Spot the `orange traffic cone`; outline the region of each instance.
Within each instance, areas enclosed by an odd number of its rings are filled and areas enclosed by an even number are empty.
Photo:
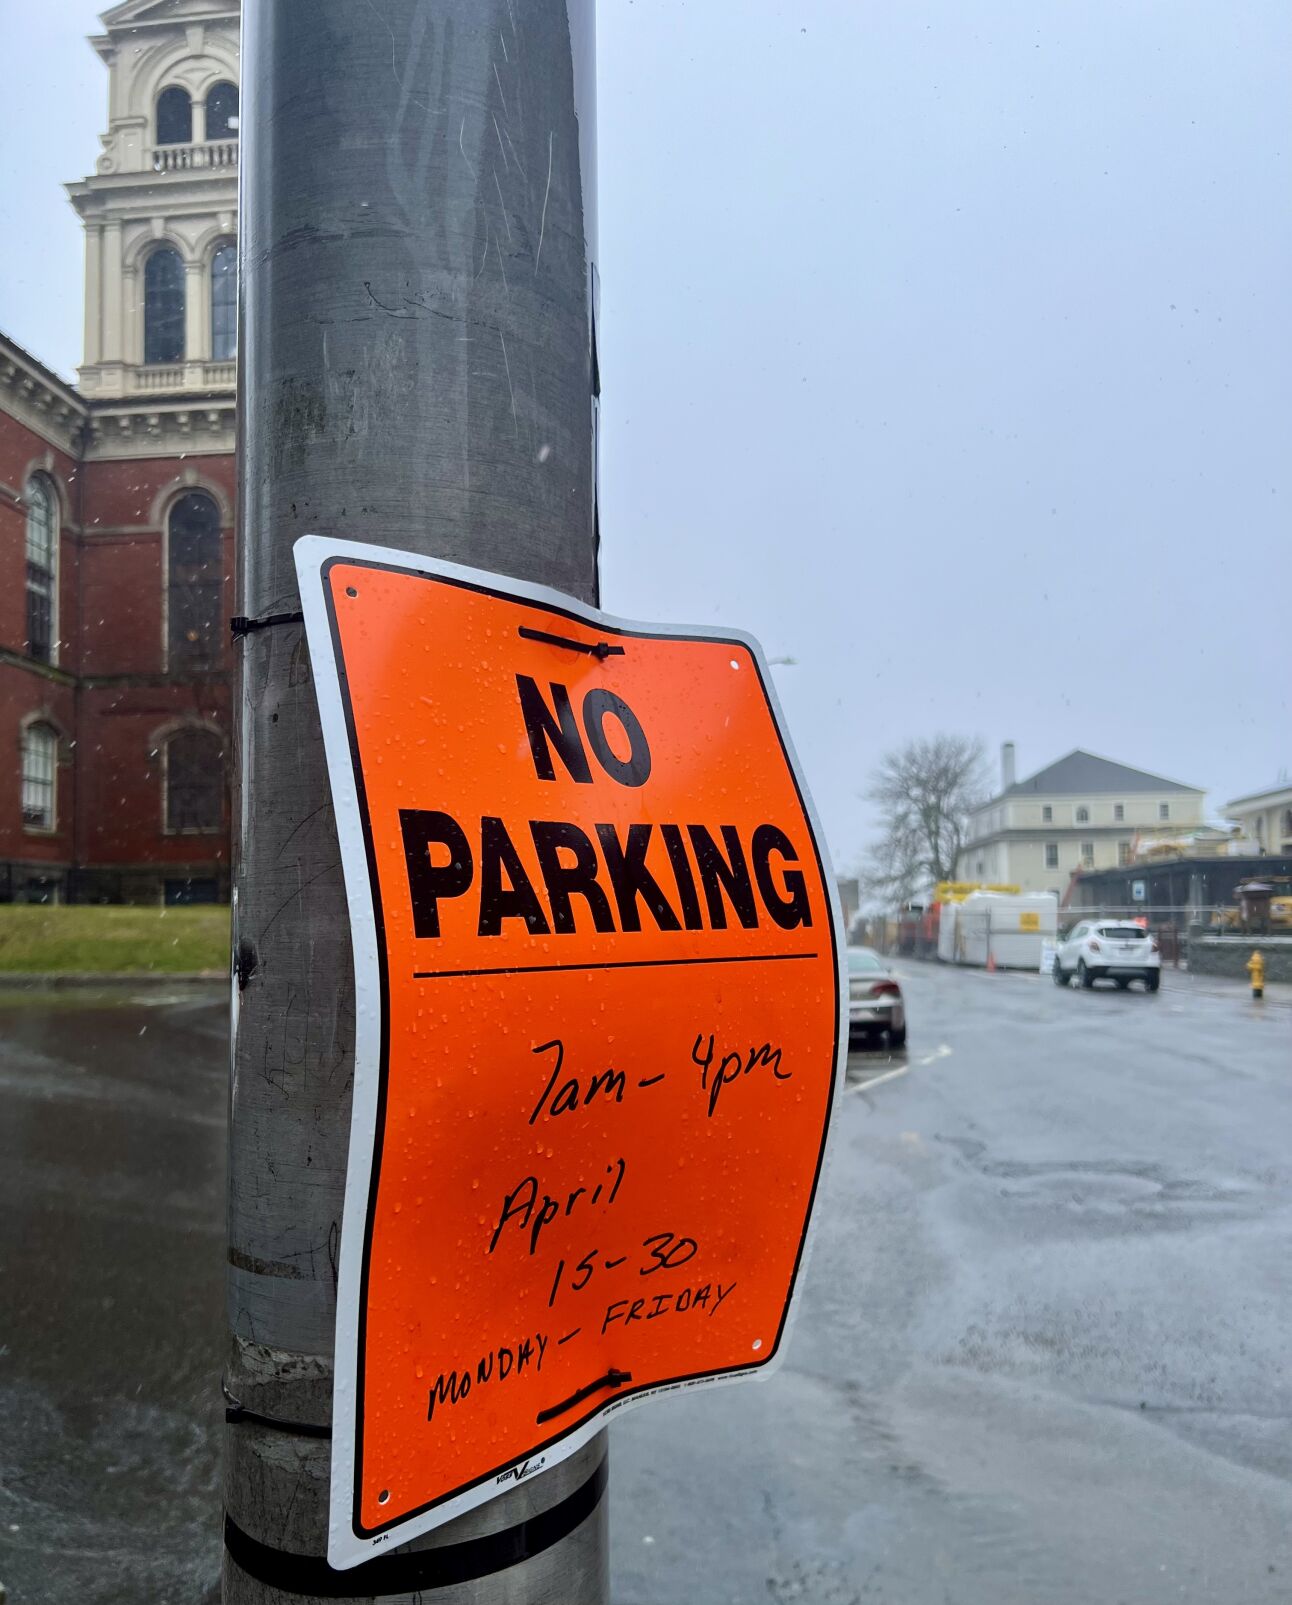
[[[986,963],[986,972],[990,974],[995,973],[997,968],[994,953],[989,950]]]

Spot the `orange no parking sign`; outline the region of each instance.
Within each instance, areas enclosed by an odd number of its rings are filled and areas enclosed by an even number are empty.
[[[833,896],[812,814],[754,642],[725,632],[671,631],[616,621],[547,590],[400,553],[307,537],[296,548],[354,930],[358,1022],[354,1108],[339,1280],[330,1562],[345,1567],[441,1523],[573,1452],[611,1411],[667,1389],[764,1370],[781,1354],[840,1071],[841,988]]]

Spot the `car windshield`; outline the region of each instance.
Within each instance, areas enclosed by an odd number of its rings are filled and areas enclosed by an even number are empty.
[[[1144,929],[1136,925],[1106,925],[1098,928],[1098,934],[1106,939],[1122,941],[1146,939],[1147,934]]]
[[[847,953],[849,974],[878,973],[883,972],[886,967],[876,953],[867,949],[850,948]]]

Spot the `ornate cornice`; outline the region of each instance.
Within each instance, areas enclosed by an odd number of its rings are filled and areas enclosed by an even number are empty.
[[[79,455],[87,409],[85,401],[74,389],[8,338],[0,334],[0,404],[8,413],[49,443],[74,456]]]
[[[101,401],[87,399],[8,338],[0,334],[0,407],[39,437],[73,457],[86,461],[167,456],[232,454],[235,440],[236,398],[232,387],[219,393],[204,392]]]
[[[168,398],[164,406],[153,401],[94,403],[86,420],[84,455],[86,461],[129,458],[232,454],[235,441],[236,405],[233,396],[197,396]]]

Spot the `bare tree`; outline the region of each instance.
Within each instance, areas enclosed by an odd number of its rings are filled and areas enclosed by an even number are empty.
[[[859,877],[866,893],[892,906],[904,905],[929,884],[954,879],[957,859],[964,842],[968,816],[987,793],[985,749],[980,739],[941,734],[912,741],[884,755],[865,795],[881,812],[884,834],[868,851],[866,863]]]

